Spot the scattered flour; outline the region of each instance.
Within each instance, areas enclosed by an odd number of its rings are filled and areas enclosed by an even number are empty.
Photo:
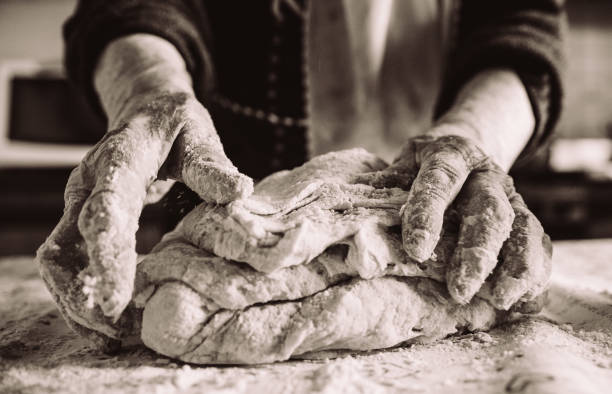
[[[504,392],[527,393],[607,393],[612,383],[612,276],[608,256],[612,256],[612,240],[575,243],[556,243],[555,248],[555,271],[546,312],[535,318],[522,318],[493,330],[449,338],[438,342],[357,354],[338,352],[321,353],[316,360],[302,360],[248,367],[197,367],[167,359],[139,345],[131,345],[112,356],[97,353],[66,327],[40,279],[31,258],[0,259],[0,392],[55,393],[224,393],[391,393],[409,392],[428,393],[493,393]]]

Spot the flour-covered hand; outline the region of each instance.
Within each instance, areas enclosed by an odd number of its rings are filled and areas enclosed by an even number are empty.
[[[551,269],[551,243],[538,220],[528,209],[520,195],[516,192],[511,178],[498,166],[470,139],[452,134],[438,137],[426,136],[410,139],[396,160],[385,172],[384,178],[395,177],[395,184],[410,191],[408,199],[401,213],[403,246],[409,257],[419,262],[430,259],[440,238],[445,213],[449,207],[455,210],[460,220],[458,241],[446,273],[447,284],[450,295],[459,303],[467,303],[482,288],[497,308],[506,310],[519,302],[530,302],[543,293],[549,280]],[[535,307],[532,301],[528,308]]]
[[[209,114],[195,97],[191,89],[164,77],[171,66],[144,61],[145,67],[135,77],[113,82],[117,65],[121,68],[120,60],[110,61],[111,70],[107,73],[106,92],[100,93],[111,129],[87,154],[70,176],[66,186],[64,214],[55,229],[38,251],[37,257],[43,277],[69,324],[78,331],[104,346],[109,338],[121,337],[121,316],[132,297],[137,260],[135,245],[139,219],[148,190],[157,179],[174,179],[182,182],[199,194],[203,200],[223,204],[248,195],[254,190],[252,180],[238,171],[226,156]],[[108,56],[121,59],[130,56],[148,44],[146,39],[140,46],[120,45]],[[156,56],[164,56],[163,49]]]

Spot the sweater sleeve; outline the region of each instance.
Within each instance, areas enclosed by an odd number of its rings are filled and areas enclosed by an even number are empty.
[[[93,86],[93,75],[98,59],[108,43],[122,36],[137,33],[146,33],[156,35],[172,43],[181,54],[192,77],[196,94],[201,97],[204,93],[202,89],[210,89],[213,82],[213,69],[208,48],[210,35],[207,30],[207,18],[205,10],[201,2],[197,0],[79,0],[73,15],[64,24],[63,31],[65,46],[64,61],[68,77],[86,97],[88,101],[99,113],[103,113]]]
[[[565,65],[563,40],[567,27],[563,0],[462,0],[456,15],[455,30],[451,37],[452,43],[447,65],[445,79],[436,110],[436,116],[442,116],[451,106],[462,86],[477,73],[483,69],[497,67],[513,69],[518,75],[527,91],[536,121],[536,125],[531,138],[518,159],[528,156],[545,143],[560,117],[563,92],[563,77]]]

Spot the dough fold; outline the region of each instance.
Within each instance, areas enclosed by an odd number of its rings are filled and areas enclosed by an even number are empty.
[[[409,342],[435,340],[463,330],[485,330],[505,319],[508,313],[496,310],[487,300],[491,294],[486,285],[466,306],[453,302],[444,285],[447,264],[457,241],[458,226],[453,210],[449,210],[441,236],[433,257],[422,264],[408,258],[401,247],[400,212],[409,192],[393,187],[381,187],[379,176],[375,185],[360,183],[365,174],[384,170],[386,164],[364,150],[356,149],[322,155],[295,169],[274,174],[258,183],[251,197],[225,205],[200,204],[139,264],[133,308],[142,309],[141,337],[145,345],[162,354],[189,362],[207,364],[251,364],[279,361],[324,350],[347,349],[360,351],[390,347]]]

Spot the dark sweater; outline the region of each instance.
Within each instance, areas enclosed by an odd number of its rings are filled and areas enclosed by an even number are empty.
[[[80,0],[75,13],[64,25],[64,34],[66,43],[65,60],[69,77],[84,93],[95,108],[100,108],[92,83],[92,74],[98,58],[106,45],[113,39],[132,33],[148,33],[160,36],[174,44],[182,55],[192,76],[198,97],[210,111],[228,155],[241,171],[255,178],[260,178],[274,171],[299,165],[306,160],[306,133],[307,121],[303,50],[303,19],[291,12],[285,12],[281,21],[270,12],[270,1],[236,0],[211,1],[201,0]],[[536,128],[523,156],[542,145],[552,131],[560,115],[564,61],[562,38],[566,24],[562,0],[463,0],[458,4],[451,33],[453,45],[446,69],[446,78],[439,99],[436,113],[439,117],[450,107],[456,94],[467,81],[480,70],[491,67],[507,67],[516,71],[526,87],[536,120]],[[273,98],[266,94],[272,84],[278,93]],[[278,60],[270,63],[271,54]],[[277,149],[278,145],[291,149]]]

